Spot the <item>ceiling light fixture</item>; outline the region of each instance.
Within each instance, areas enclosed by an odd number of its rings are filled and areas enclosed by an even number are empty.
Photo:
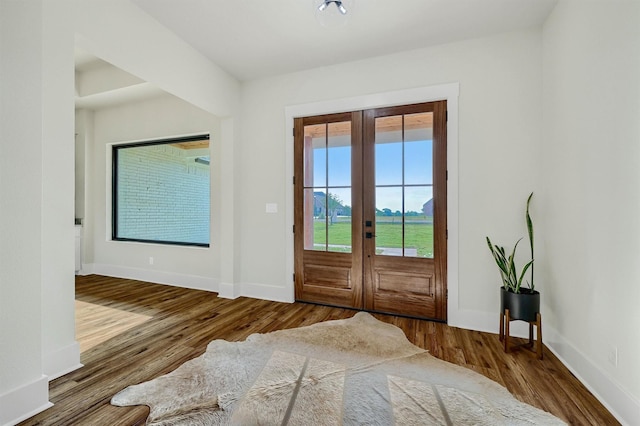
[[[310,0],[311,4],[313,8],[313,12],[317,20],[322,26],[335,28],[344,26],[348,21],[354,17],[354,6],[355,0]]]
[[[342,15],[346,15],[347,13],[347,9],[343,6],[343,2],[340,0],[324,0],[323,3],[318,6],[318,10],[320,11],[324,11],[331,3],[334,3],[339,11]]]

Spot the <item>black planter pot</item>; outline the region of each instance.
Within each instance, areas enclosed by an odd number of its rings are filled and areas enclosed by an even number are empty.
[[[501,312],[504,313],[506,309],[509,309],[510,319],[515,320],[531,321],[536,321],[536,314],[540,312],[540,292],[526,288],[520,288],[521,293],[515,293],[508,291],[503,287],[501,287]]]

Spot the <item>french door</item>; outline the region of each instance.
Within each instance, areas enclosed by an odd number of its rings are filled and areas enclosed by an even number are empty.
[[[427,103],[301,118],[294,120],[294,210],[295,294],[296,300],[446,321],[446,101]]]

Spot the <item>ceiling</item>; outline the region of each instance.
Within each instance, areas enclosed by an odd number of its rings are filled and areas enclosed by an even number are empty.
[[[316,11],[320,0],[131,0],[139,7],[211,60],[241,81],[314,68],[434,45],[538,26],[542,25],[558,0],[342,0],[349,12],[343,19],[329,19],[324,13],[329,12],[340,18],[333,3],[323,12]]]
[[[322,0],[130,0],[148,14],[239,80],[243,81],[320,67],[434,45],[527,28],[541,26],[558,0],[342,0],[348,11],[346,16],[340,15],[333,3],[322,13],[316,7]],[[141,80],[82,50],[76,48],[76,108],[99,109],[147,99],[166,94],[155,85]]]
[[[132,102],[140,101],[167,94],[153,84],[142,80],[83,50],[75,48],[75,109],[82,109],[97,110],[103,108],[120,105]]]

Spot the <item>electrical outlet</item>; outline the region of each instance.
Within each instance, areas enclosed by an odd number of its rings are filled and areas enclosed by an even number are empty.
[[[618,365],[618,350],[617,346],[612,346],[610,349],[608,356],[608,360],[611,365],[615,367],[619,366]]]
[[[154,265],[154,259],[153,257],[149,257],[149,263],[150,265]]]

